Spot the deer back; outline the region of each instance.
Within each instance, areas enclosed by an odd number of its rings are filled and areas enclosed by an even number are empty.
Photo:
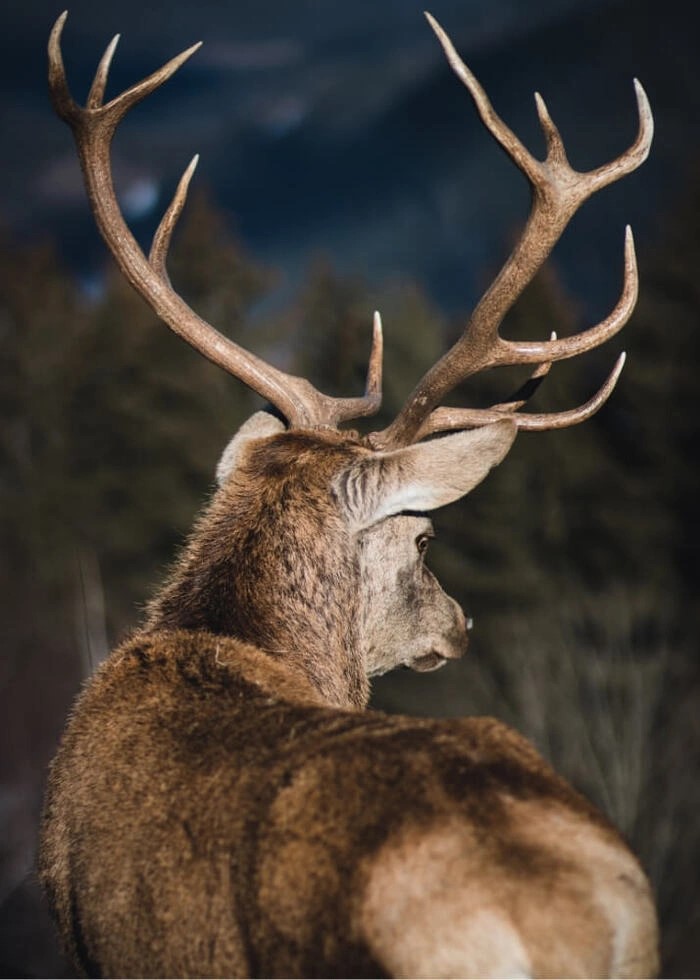
[[[551,975],[553,964],[564,975],[575,963],[584,975],[641,975],[654,968],[653,911],[642,872],[609,823],[546,765],[523,738],[493,719],[429,721],[329,708],[302,675],[242,642],[197,631],[144,633],[115,652],[80,699],[53,770],[42,868],[64,935],[70,936],[74,958],[86,975],[158,976],[377,976],[412,975],[479,975],[479,961],[462,934],[475,910],[491,914],[494,943],[512,934],[499,954],[503,967],[522,967],[523,975]],[[553,955],[551,917],[563,934]],[[635,928],[620,928],[620,908]],[[446,956],[451,969],[439,972]]]

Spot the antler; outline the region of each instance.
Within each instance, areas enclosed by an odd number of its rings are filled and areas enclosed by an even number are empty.
[[[49,83],[52,102],[56,112],[73,129],[89,200],[100,231],[125,276],[159,316],[178,334],[209,359],[237,377],[278,409],[292,428],[336,427],[340,422],[376,413],[381,403],[382,337],[379,314],[375,314],[365,396],[356,398],[333,398],[320,392],[304,379],[287,374],[273,367],[224,336],[197,315],[173,289],[165,268],[168,247],[173,230],[184,205],[189,184],[198,160],[195,156],[185,172],[156,233],[149,257],[145,256],[125,222],[116,198],[111,175],[110,146],[116,127],[129,110],[170,78],[201,45],[195,44],[145,79],[131,87],[106,104],[103,100],[111,61],[119,38],[118,34],[109,44],[99,64],[84,108],[75,103],[68,88],[60,45],[62,31],[67,15],[65,11],[56,21],[49,39]]]
[[[457,54],[448,36],[430,14],[426,15],[445,52],[451,67],[469,90],[483,123],[530,181],[534,198],[524,233],[495,280],[479,302],[458,341],[419,382],[394,422],[386,429],[369,437],[374,448],[389,448],[408,444],[435,432],[481,425],[510,416],[521,429],[557,428],[577,423],[592,415],[609,396],[622,370],[624,355],[620,357],[605,384],[590,401],[576,409],[555,414],[517,415],[520,405],[498,405],[486,410],[437,408],[447,394],[470,375],[495,366],[539,363],[542,369],[553,362],[590,350],[618,332],[629,319],[637,299],[638,283],[634,246],[630,227],[626,231],[623,293],[612,313],[597,326],[567,338],[538,342],[507,341],[497,332],[506,313],[542,265],[578,207],[595,192],[637,168],[648,156],[653,133],[653,119],[642,85],[634,79],[639,117],[639,131],[633,146],[612,162],[586,173],[577,172],[569,164],[560,135],[539,93],[535,95],[538,114],[548,149],[544,161],[536,160],[495,112],[482,87]]]

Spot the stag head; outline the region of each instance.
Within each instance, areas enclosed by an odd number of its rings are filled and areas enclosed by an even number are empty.
[[[433,529],[427,513],[468,493],[506,454],[517,432],[511,420],[394,450],[375,452],[341,431],[288,431],[278,418],[260,411],[244,424],[224,452],[217,471],[218,488],[167,583],[151,604],[146,630],[203,630],[223,636],[236,636],[298,668],[333,705],[364,707],[369,697],[368,678],[402,665],[421,671],[433,670],[462,655],[466,649],[468,623],[458,604],[446,595],[424,562]]]

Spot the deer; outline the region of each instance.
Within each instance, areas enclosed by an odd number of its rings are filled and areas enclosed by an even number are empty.
[[[504,316],[542,265],[574,213],[591,194],[634,170],[647,158],[654,129],[649,103],[635,79],[639,134],[614,161],[582,174],[569,165],[561,137],[539,93],[535,102],[546,142],[545,160],[535,159],[499,116],[439,23],[427,16],[453,70],[468,89],[483,124],[531,183],[533,204],[522,235],[452,347],[424,374],[389,427],[363,435],[342,425],[377,413],[382,397],[382,326],[376,313],[364,396],[334,397],[248,352],[197,315],[176,292],[166,270],[168,247],[198,158],[188,165],[145,255],[120,212],[111,174],[109,142],[125,114],[172,76],[198,48],[196,44],[108,102],[103,99],[118,35],[105,50],[83,108],[70,95],[60,48],[66,13],[58,18],[49,40],[49,83],[54,109],[73,131],[91,207],[100,232],[126,278],[172,330],[267,401],[238,430],[220,457],[214,491],[139,628],[109,655],[78,696],[51,768],[43,811],[38,870],[57,928],[77,971],[86,976],[280,977],[651,977],[658,968],[658,935],[652,890],[640,864],[611,822],[552,768],[523,736],[495,718],[419,719],[367,709],[371,678],[401,665],[423,673],[441,668],[465,654],[470,623],[425,565],[432,511],[463,497],[506,457],[518,431],[552,430],[580,423],[599,410],[616,385],[625,355],[589,402],[560,412],[526,412],[527,392],[487,408],[447,407],[448,394],[475,373],[505,365],[529,365],[532,388],[557,361],[587,352],[620,331],[637,302],[638,278],[632,234],[626,229],[623,290],[613,312],[596,326],[568,337],[531,341],[505,340],[498,331]]]

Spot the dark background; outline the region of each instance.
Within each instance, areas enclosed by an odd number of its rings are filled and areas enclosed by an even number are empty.
[[[580,430],[520,437],[508,462],[464,504],[439,514],[434,567],[478,623],[469,661],[429,678],[395,674],[377,684],[377,706],[422,714],[496,713],[519,728],[618,823],[644,861],[660,897],[666,975],[691,976],[698,971],[698,793],[697,424],[700,94],[696,32],[686,3],[474,0],[440,0],[433,10],[509,125],[536,151],[543,150],[531,93],[543,93],[576,168],[593,168],[627,148],[638,127],[631,77],[641,78],[655,112],[656,134],[650,160],[636,173],[596,196],[575,216],[548,266],[507,321],[505,333],[534,338],[588,327],[608,313],[621,289],[623,225],[633,224],[641,267],[640,307],[620,340],[577,364],[555,367],[536,409],[567,408],[591,395],[623,345],[630,359],[610,406]],[[63,39],[72,92],[83,101],[99,56],[113,32],[122,31],[109,90],[116,93],[198,39],[206,44],[177,76],[126,119],[114,145],[114,174],[125,211],[139,237],[147,240],[178,177],[195,151],[202,155],[193,194],[173,256],[173,278],[199,311],[238,339],[327,389],[358,390],[373,306],[382,308],[387,338],[387,412],[397,405],[449,340],[506,254],[528,212],[526,183],[488,136],[414,1],[311,2],[97,4],[73,3]],[[0,668],[3,727],[0,800],[0,973],[47,977],[64,972],[32,874],[37,819],[48,762],[80,680],[139,619],[141,606],[207,492],[218,452],[255,403],[158,326],[112,272],[88,211],[69,131],[52,115],[46,93],[45,39],[60,8],[36,1],[6,5],[0,37],[0,252],[2,581],[6,643]],[[503,398],[510,382],[490,377],[460,396],[470,403]]]

